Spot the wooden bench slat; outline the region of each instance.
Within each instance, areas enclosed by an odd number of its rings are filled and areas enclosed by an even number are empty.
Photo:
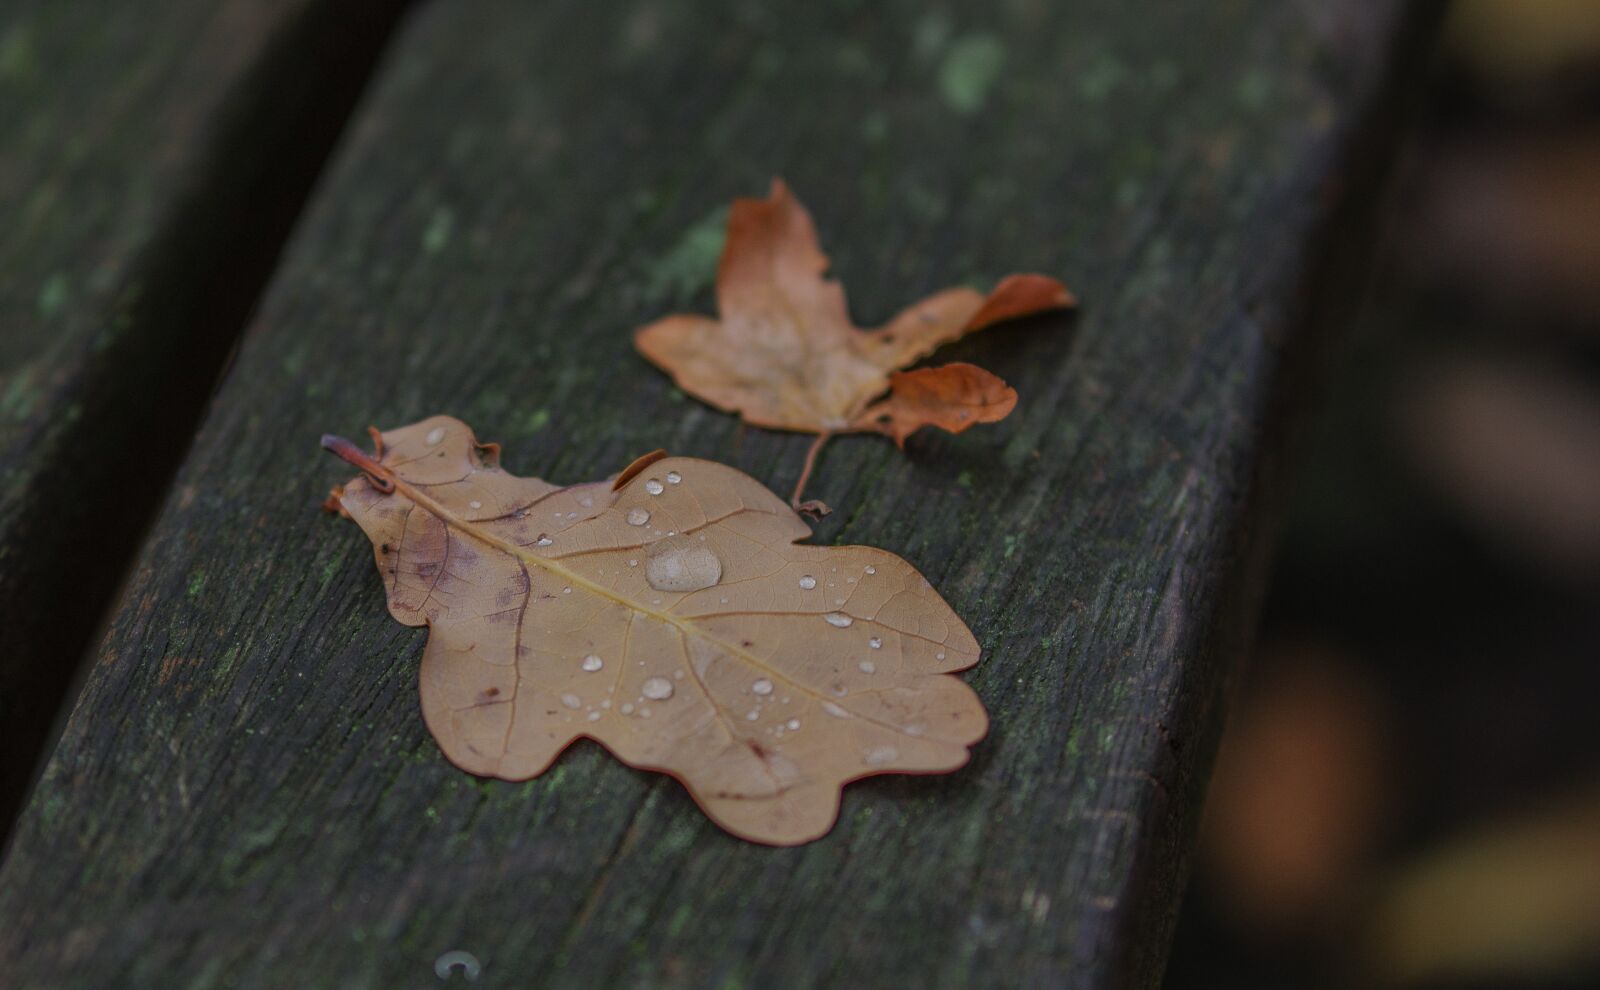
[[[400,6],[392,0],[176,0],[150,4],[47,0],[8,4],[0,13],[0,368],[0,836],[8,831],[68,684],[191,437],[196,422],[310,186]]]
[[[918,4],[531,4],[504,2],[430,5],[406,27],[294,241],[156,526],[0,875],[0,968],[51,985],[409,986],[430,984],[439,954],[464,949],[484,962],[484,985],[1151,986],[1159,977],[1214,731],[1225,619],[1283,341],[1296,338],[1310,243],[1346,177],[1339,156],[1379,90],[1398,24],[1395,4],[989,4],[948,20]],[[653,447],[727,461],[782,490],[796,476],[808,439],[751,430],[680,395],[629,347],[632,328],[667,311],[707,308],[720,205],[762,191],[778,172],[811,207],[859,321],[872,324],[930,289],[1026,269],[1061,275],[1084,301],[1083,313],[990,330],[948,352],[997,371],[1022,394],[1010,420],[958,436],[917,436],[906,456],[874,438],[844,438],[827,449],[810,493],[836,507],[817,539],[874,544],[908,557],[970,623],[987,654],[970,676],[995,724],[969,768],[944,778],[879,778],[849,786],[836,831],[812,845],[782,851],[739,842],[706,821],[676,784],[578,744],[546,776],[521,785],[471,779],[443,761],[418,716],[416,672],[425,634],[390,620],[365,540],[347,523],[317,514],[319,495],[349,472],[317,451],[316,436],[452,413],[504,445],[509,468],[562,483],[600,477]]]

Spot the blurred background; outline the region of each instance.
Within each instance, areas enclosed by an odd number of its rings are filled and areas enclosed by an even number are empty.
[[[1204,987],[1600,988],[1600,3],[1595,0],[1459,0],[1388,196],[1374,284],[1326,376],[1316,414],[1294,452],[1295,490],[1275,562],[1257,658],[1241,676],[1206,808],[1202,840],[1165,983],[1170,990]]]

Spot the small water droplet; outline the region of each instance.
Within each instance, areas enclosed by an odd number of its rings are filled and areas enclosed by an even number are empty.
[[[797,730],[801,727],[801,723],[799,719],[790,719],[786,724],[787,729],[791,731]]]
[[[577,517],[577,513],[574,511],[569,511],[566,515],[566,520],[572,520]]]
[[[562,588],[562,594],[571,594],[573,589],[569,586]]]
[[[590,711],[585,718],[589,721],[597,721],[601,716],[601,712],[597,711]]]
[[[634,710],[634,704],[625,702],[619,706],[619,710],[622,714],[627,715],[631,714]]]
[[[838,628],[846,628],[853,624],[853,618],[845,614],[837,612],[832,612],[824,615],[825,620],[831,625]]]
[[[611,703],[610,699],[603,699],[600,705],[601,709],[608,709],[611,707]],[[608,691],[609,694],[609,688]]]
[[[882,646],[882,640],[876,636],[869,639],[868,644],[871,649],[880,649]]]
[[[650,586],[658,591],[679,592],[693,592],[714,586],[721,579],[722,563],[715,553],[706,546],[670,539],[650,545],[646,564],[646,578]]]
[[[589,496],[585,496],[579,500],[579,505],[585,508],[592,507],[593,503],[593,498]]]
[[[637,526],[643,526],[649,522],[650,518],[650,512],[642,507],[636,507],[629,510],[626,516],[626,520],[630,525]]]
[[[869,748],[863,755],[863,762],[869,766],[882,766],[893,762],[899,755],[896,747],[885,745]]]
[[[773,683],[765,677],[754,682],[751,687],[752,692],[758,695],[764,696],[772,694],[773,689]]]
[[[667,482],[675,485],[681,483],[682,477],[677,471],[671,471],[667,473],[666,478]]]
[[[446,430],[442,427],[436,427],[428,433],[425,439],[428,445],[436,445],[441,442],[446,434]]]
[[[541,535],[539,539],[535,542],[537,546],[547,546],[552,545],[554,541],[546,535]]]
[[[859,669],[864,673],[870,674],[875,673],[876,668],[874,663],[871,661],[863,660],[858,665]]]
[[[805,575],[800,578],[798,582],[799,587],[804,590],[810,590],[815,588],[817,584],[816,578],[810,575]]]
[[[641,717],[647,718],[651,717],[651,710],[647,708],[640,708],[639,713]]]
[[[471,500],[469,503],[469,508],[476,510],[482,508],[482,504],[480,500]]]
[[[822,707],[825,712],[830,715],[838,718],[847,719],[852,717],[850,713],[840,706],[832,702],[823,702]]]
[[[682,669],[678,669],[673,672],[674,679],[679,680],[683,679],[684,675],[684,671]]]
[[[631,567],[637,567],[639,563],[637,559],[630,559],[627,564]]]
[[[647,492],[652,495],[659,495],[664,491],[664,487],[659,480],[652,478],[645,482],[644,487]]]
[[[436,976],[441,980],[450,980],[458,967],[466,981],[471,982],[476,981],[481,971],[481,965],[478,959],[470,953],[462,950],[453,950],[444,953],[437,958],[434,965]]]
[[[915,737],[923,735],[925,731],[925,727],[920,724],[913,724],[905,725],[903,730],[906,735]]]
[[[752,710],[746,714],[746,720],[751,721],[755,721],[759,719],[759,710]]]
[[[652,700],[665,700],[673,696],[674,690],[672,682],[663,677],[652,677],[645,680],[641,687],[641,695]]]
[[[936,654],[936,659],[941,661],[946,659],[946,653],[941,651]]]
[[[874,566],[870,566],[864,567],[864,573],[868,575],[872,575],[876,574],[876,570]]]
[[[602,658],[594,654],[589,654],[581,661],[581,666],[584,671],[593,672],[601,670],[604,665]]]
[[[561,696],[561,700],[564,705],[571,709],[577,709],[581,707],[582,703],[580,698],[574,694],[568,693]]]

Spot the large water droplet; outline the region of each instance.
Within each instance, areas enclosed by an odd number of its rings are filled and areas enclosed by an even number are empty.
[[[843,628],[849,627],[854,622],[853,618],[845,614],[837,612],[832,612],[824,615],[825,620],[834,627]]]
[[[872,575],[876,574],[876,570],[874,566],[869,566],[864,568],[864,573],[868,575]]]
[[[582,703],[580,698],[574,694],[568,693],[561,696],[561,700],[564,705],[571,709],[576,709],[581,707]]]
[[[847,719],[852,717],[850,713],[840,706],[832,702],[824,702],[821,706],[826,713],[837,718]]]
[[[595,654],[591,654],[582,659],[581,666],[584,671],[593,672],[601,670],[604,665],[602,658]]]
[[[536,541],[536,545],[542,547],[552,545],[554,541],[548,535],[541,535],[539,539]]]
[[[722,563],[715,553],[705,546],[679,539],[665,539],[650,545],[646,566],[646,578],[650,586],[658,591],[689,592],[705,589],[717,584],[722,575]]]
[[[752,692],[760,696],[770,695],[773,690],[773,683],[765,677],[754,682],[751,687]]]
[[[682,482],[682,475],[675,471],[671,471],[667,473],[666,477],[667,483],[675,485]]]
[[[868,642],[869,647],[873,649],[880,649],[882,646],[882,640],[877,637],[871,637]]]
[[[671,681],[663,677],[646,678],[641,687],[641,693],[643,697],[657,701],[669,699],[674,694],[674,687]]]
[[[664,487],[659,480],[652,478],[645,482],[644,487],[647,492],[652,495],[659,495],[664,491]]]
[[[636,507],[628,511],[626,516],[626,520],[630,525],[637,526],[644,526],[650,521],[650,512],[642,507]]]
[[[866,765],[875,767],[887,765],[899,757],[896,747],[885,745],[868,748],[863,755],[863,760]]]
[[[798,582],[799,587],[804,590],[810,590],[815,588],[817,584],[816,577],[809,575],[805,575],[800,578]]]

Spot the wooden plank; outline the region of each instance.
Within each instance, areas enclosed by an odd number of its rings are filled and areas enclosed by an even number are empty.
[[[218,374],[383,38],[397,16],[398,4],[326,0],[176,0],[151,5],[52,0],[8,4],[0,12],[0,321],[0,835],[7,830],[77,664],[185,448]]]
[[[1340,158],[1381,86],[1398,23],[1392,4],[1055,4],[986,5],[950,19],[914,3],[526,5],[506,2],[428,7],[411,23],[296,239],[163,511],[0,875],[0,961],[25,984],[387,987],[430,984],[434,959],[459,948],[483,960],[485,985],[1152,985],[1159,977],[1217,717],[1225,610],[1241,599],[1237,553],[1283,346],[1303,330],[1309,247],[1323,215],[1355,205],[1334,192],[1362,188]],[[970,676],[995,722],[968,769],[945,778],[881,778],[850,786],[837,830],[809,846],[780,851],[739,842],[707,822],[672,780],[631,771],[584,743],[543,777],[521,785],[472,779],[444,763],[420,721],[414,680],[425,634],[389,620],[365,541],[350,525],[315,512],[323,490],[348,472],[316,451],[316,436],[452,412],[504,444],[507,466],[560,482],[600,477],[653,447],[728,461],[781,489],[796,476],[808,439],[747,429],[683,397],[630,350],[630,329],[668,310],[707,308],[720,204],[761,190],[778,171],[810,205],[863,323],[941,285],[1028,268],[1062,275],[1086,302],[1078,320],[1047,318],[985,333],[949,352],[997,370],[1023,397],[1009,421],[958,436],[918,436],[906,455],[866,437],[834,442],[810,492],[836,506],[817,539],[876,544],[911,559],[971,624],[987,655]]]

